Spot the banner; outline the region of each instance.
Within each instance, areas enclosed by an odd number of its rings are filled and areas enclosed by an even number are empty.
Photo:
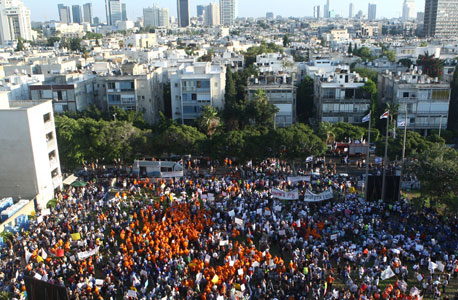
[[[290,184],[295,184],[302,181],[306,182],[310,182],[311,180],[311,176],[298,176],[296,177],[288,177],[288,181],[292,183]]]
[[[299,198],[298,190],[290,191],[292,192],[287,192],[277,189],[272,189],[272,197],[281,200],[298,200]]]
[[[99,251],[99,247],[96,247],[95,249],[88,251],[86,251],[78,253],[77,254],[79,260],[83,260],[91,256],[96,255]]]
[[[304,201],[307,202],[318,202],[332,199],[334,196],[333,191],[330,187],[329,189],[322,193],[318,194],[313,194],[312,192],[308,191],[304,194]]]

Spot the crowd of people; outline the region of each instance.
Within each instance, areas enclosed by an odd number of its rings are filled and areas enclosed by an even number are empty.
[[[57,205],[53,208],[39,212],[28,231],[15,234],[1,250],[0,289],[19,299],[27,299],[24,277],[31,277],[67,288],[70,299],[316,299],[451,299],[458,299],[458,294],[450,293],[448,286],[458,275],[458,219],[441,217],[429,208],[416,209],[403,199],[397,202],[365,201],[357,191],[358,180],[326,172],[324,168],[307,179],[291,182],[292,171],[287,165],[277,161],[266,161],[243,170],[233,167],[226,175],[200,175],[196,172],[179,179],[154,179],[99,174],[88,179],[88,185],[80,188],[69,187],[57,195]],[[272,196],[272,189],[288,191],[298,190],[299,200],[279,200]],[[335,194],[333,199],[312,203],[304,200],[307,194],[319,194],[331,190]]]

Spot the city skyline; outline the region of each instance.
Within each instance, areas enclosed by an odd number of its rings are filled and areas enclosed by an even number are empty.
[[[248,3],[244,1],[239,1],[237,15],[241,17],[265,17],[266,12],[273,12],[275,16],[280,15],[284,17],[313,17],[313,7],[320,4],[322,12],[327,0],[315,0],[307,2],[299,0],[287,0],[281,3],[273,0],[266,0],[262,1],[262,10],[259,9],[260,0],[253,0]],[[344,17],[348,17],[348,8],[350,3],[354,3],[354,11],[355,15],[361,9],[366,16],[369,1],[377,5],[377,18],[393,18],[402,16],[403,1],[395,0],[346,0],[342,1],[330,0],[330,7],[335,13]],[[64,2],[66,6],[78,5],[82,5],[89,2],[93,3],[93,17],[99,17],[101,21],[105,21],[105,1],[99,0],[90,1],[86,0],[72,0],[68,1],[56,0],[47,0],[48,4],[45,8],[39,2],[32,0],[23,0],[24,4],[31,9],[33,21],[42,21],[59,20],[57,4]],[[149,7],[156,3],[160,7],[168,8],[171,16],[176,16],[177,12],[176,1],[164,0],[129,0],[127,3],[128,17],[131,21],[143,15],[143,8]],[[207,5],[211,2],[215,2],[219,3],[219,0],[190,0],[190,12],[192,17],[197,15],[196,5]],[[415,13],[424,11],[424,0],[415,0]],[[55,9],[49,9],[50,6],[55,7]]]

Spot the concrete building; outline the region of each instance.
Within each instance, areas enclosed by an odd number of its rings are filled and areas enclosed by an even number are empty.
[[[217,26],[221,24],[220,19],[220,8],[218,4],[216,3],[210,3],[205,9],[204,15],[205,25],[210,26]]]
[[[356,73],[351,73],[346,70],[338,70],[338,71],[319,76],[315,76],[314,81],[314,100],[315,104],[317,121],[334,123],[343,122],[355,124],[361,123],[362,118],[366,115],[369,110],[371,102],[371,96],[361,88],[365,85],[365,80]]]
[[[79,5],[73,5],[72,8],[73,23],[76,23],[81,24],[83,20],[83,16],[81,6]]]
[[[190,11],[189,0],[177,0],[177,6],[178,26],[181,27],[188,27],[190,24]]]
[[[197,17],[199,18],[204,16],[204,14],[205,6],[203,5],[197,5],[196,10],[197,8]]]
[[[326,0],[326,4],[324,5],[323,18],[328,19],[330,15],[330,0]]]
[[[95,75],[89,74],[83,74],[73,73],[75,74],[58,75],[48,81],[36,84],[30,86],[31,100],[39,100],[52,99],[54,112],[59,113],[70,111],[76,112],[85,110],[89,106],[94,103],[94,93]]]
[[[349,5],[349,19],[352,19],[354,16],[354,5],[355,4],[351,3]]]
[[[126,39],[126,43],[127,45],[131,44],[133,47],[138,48],[151,48],[155,46],[157,46],[157,35],[154,33],[144,33],[142,34],[132,34]]]
[[[69,24],[72,23],[72,18],[70,8],[69,6],[65,6],[64,4],[58,4],[58,8],[59,18],[61,23]]]
[[[218,109],[224,108],[225,79],[226,67],[219,66],[204,62],[197,62],[191,65],[181,65],[179,69],[171,75],[170,79],[171,83],[171,96],[172,118],[183,124],[192,124],[199,116],[204,106],[212,106]]]
[[[127,7],[126,3],[122,3],[122,21],[126,21],[128,20],[127,13]]]
[[[150,26],[151,27],[168,27],[169,25],[169,12],[168,8],[160,8],[156,5],[155,5],[151,8],[144,8],[143,11],[143,16],[144,26],[146,27]]]
[[[368,6],[368,20],[371,21],[375,21],[376,19],[376,4],[369,3]]]
[[[37,205],[41,208],[45,208],[47,202],[54,198],[54,191],[62,186],[62,177],[54,121],[52,101],[37,102],[31,101],[15,101],[9,102],[4,97],[0,97],[0,125],[2,129],[0,133],[0,166],[0,197],[4,197],[14,195],[18,197],[32,199],[37,195]]]
[[[425,3],[424,29],[423,34],[428,37],[447,38],[445,37],[453,38],[458,35],[458,0],[426,0]]]
[[[398,122],[405,121],[405,113],[407,108],[407,129],[419,131],[427,135],[429,130],[437,130],[441,127],[446,128],[447,124],[451,89],[449,83],[439,81],[439,78],[432,78],[414,69],[412,69],[404,73],[399,72],[395,73],[386,72],[378,75],[378,87],[379,101],[382,103],[390,102],[395,104],[399,104]]]
[[[261,74],[257,77],[249,78],[247,86],[247,100],[254,100],[256,91],[263,89],[266,93],[270,103],[275,105],[279,110],[275,117],[275,123],[277,127],[287,127],[293,124],[296,119],[296,93],[297,89],[294,84],[295,80],[295,74],[290,75],[277,73],[275,74],[269,73]]]
[[[410,19],[414,19],[415,17],[415,0],[404,0],[403,7],[402,19],[405,21]]]
[[[8,44],[12,44],[12,42],[17,40],[21,38],[25,40],[33,40],[31,24],[30,10],[19,0],[7,0],[3,1],[0,1],[0,41],[2,45]]]
[[[269,20],[273,20],[274,18],[274,13],[272,12],[267,12],[266,15],[266,19]]]
[[[92,3],[87,3],[83,5],[84,18],[83,18],[85,23],[88,23],[92,25],[94,24],[93,17],[93,12]]]
[[[319,6],[314,6],[313,9],[313,18],[318,20],[319,18],[320,20],[320,6],[318,5]]]
[[[220,0],[220,6],[219,4],[221,17],[220,16],[221,24],[225,26],[230,26],[234,25],[234,22],[237,16],[237,5],[236,0]]]
[[[122,21],[122,4],[121,0],[105,0],[106,2],[106,11],[107,25],[111,26],[115,26],[117,21]]]

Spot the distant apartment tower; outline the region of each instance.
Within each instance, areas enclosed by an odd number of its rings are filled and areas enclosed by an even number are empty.
[[[122,21],[122,5],[121,0],[106,0],[106,11],[107,25],[111,26],[115,26],[117,21]]]
[[[266,19],[269,20],[273,20],[274,18],[274,13],[272,12],[267,12],[266,15]]]
[[[328,19],[330,15],[329,11],[330,13],[330,0],[327,0],[325,5],[324,6],[324,13],[323,17],[327,19],[327,17]]]
[[[128,20],[127,15],[127,8],[126,3],[122,3],[122,21],[126,21]]]
[[[368,6],[368,19],[369,21],[373,21],[376,20],[376,4],[369,3]]]
[[[352,19],[354,15],[354,5],[355,4],[351,3],[349,5],[349,19]]]
[[[225,26],[230,26],[234,25],[235,17],[236,19],[237,9],[237,5],[236,0],[220,0],[220,14],[221,24]]]
[[[220,19],[220,8],[218,4],[216,3],[210,3],[205,9],[205,14],[204,12],[205,20],[205,25],[210,26],[217,26],[221,24]]]
[[[320,19],[321,15],[319,14],[321,13],[320,10],[320,6],[318,5],[319,6],[314,6],[313,9],[313,18],[316,19]]]
[[[31,25],[31,18],[30,16],[31,12],[21,1],[17,0],[10,0],[8,1],[0,1],[0,40],[1,44],[5,44],[6,42],[11,41],[17,40],[21,38],[25,40],[33,40]]]
[[[197,5],[197,17],[204,17],[205,6],[203,5]]]
[[[431,37],[455,37],[458,33],[458,0],[426,0],[425,3],[424,30],[424,35]]]
[[[189,0],[177,0],[177,6],[178,26],[181,27],[188,27],[190,24],[190,11]]]
[[[144,26],[146,27],[150,26],[151,27],[168,27],[169,23],[169,12],[168,8],[160,8],[156,5],[154,5],[153,8],[144,8],[143,11]]]
[[[62,4],[58,4],[58,9],[60,22],[65,24],[69,24],[72,23],[72,17],[70,7]]]
[[[424,12],[418,12],[417,15],[416,19],[417,23],[422,24],[424,24],[425,15]]]
[[[415,17],[415,11],[414,13],[415,5],[415,1],[413,0],[404,0],[403,6],[403,10],[402,19],[405,20],[414,19]]]
[[[73,23],[76,23],[81,24],[82,22],[82,10],[80,5],[73,5],[72,7]]]
[[[84,18],[83,18],[85,23],[90,23],[91,25],[94,23],[93,20],[93,14],[92,3],[87,3],[83,5],[83,8]]]

